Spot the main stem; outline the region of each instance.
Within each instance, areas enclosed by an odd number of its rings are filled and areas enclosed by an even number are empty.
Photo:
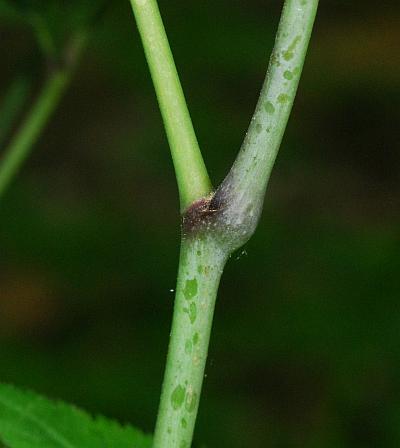
[[[167,364],[162,391],[158,417],[154,437],[153,448],[190,448],[192,439],[202,386],[216,297],[220,279],[227,256],[214,239],[206,236],[200,237],[195,236],[182,239],[174,312]]]

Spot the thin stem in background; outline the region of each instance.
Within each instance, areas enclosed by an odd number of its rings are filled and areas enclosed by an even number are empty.
[[[210,194],[212,188],[196,137],[167,38],[156,0],[131,0],[133,10],[141,37],[158,100],[170,147],[176,175],[180,197],[180,204],[182,213],[193,201]]]
[[[6,150],[0,163],[0,199],[11,181],[19,170],[22,164],[28,156],[32,148],[59,102],[60,99],[65,90],[69,78],[69,74],[62,71],[54,71],[47,80],[35,103],[29,112],[27,117],[14,137]]]
[[[31,83],[29,77],[20,75],[13,80],[2,100],[0,107],[0,150],[8,137],[12,128],[26,101],[30,91]]]
[[[30,153],[33,146],[36,142],[54,111],[58,105],[64,93],[71,78],[77,57],[80,54],[85,38],[83,34],[76,37],[73,42],[66,55],[66,61],[63,65],[52,70],[45,82],[34,104],[28,112],[26,117],[17,130],[15,135],[11,140],[8,146],[2,154],[0,161],[0,199]]]
[[[258,217],[261,212],[267,185],[286,127],[295,97],[309,42],[318,5],[318,0],[286,0],[284,6],[276,38],[267,73],[255,111],[241,149],[229,173],[217,191],[216,196],[225,203],[224,214],[232,226],[243,220],[252,221],[255,229]]]

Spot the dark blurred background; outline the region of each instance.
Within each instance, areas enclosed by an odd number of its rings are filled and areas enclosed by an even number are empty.
[[[221,284],[195,440],[195,447],[351,448],[400,447],[400,224],[399,80],[400,6],[398,0],[371,1],[324,0],[321,4],[295,105],[268,190],[265,208],[256,236],[228,264]],[[73,402],[93,412],[128,421],[151,433],[155,420],[168,341],[179,248],[179,221],[177,191],[169,151],[148,70],[128,0],[113,0],[94,31],[69,90],[28,161],[0,204],[0,380]],[[271,50],[282,1],[253,0],[159,1],[203,154],[215,185],[223,179],[239,148],[257,100]],[[0,30],[1,96],[22,64],[37,61],[37,49],[30,30],[3,19]]]

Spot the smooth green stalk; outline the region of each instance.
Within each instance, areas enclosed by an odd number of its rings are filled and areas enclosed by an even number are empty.
[[[156,0],[131,0],[133,10],[141,37],[153,81],[164,123],[170,147],[176,175],[180,197],[180,204],[182,213],[193,201],[209,194],[212,188],[198,144],[177,72],[169,45]]]
[[[30,79],[26,76],[20,75],[13,80],[6,93],[0,105],[0,148],[2,147],[10,132],[27,99],[31,85]]]
[[[191,197],[196,199],[187,209],[183,217],[183,233],[172,330],[157,422],[155,431],[153,448],[189,448],[192,441],[209,342],[215,299],[224,265],[230,254],[246,242],[254,232],[261,212],[266,187],[284,132],[294,99],[318,5],[318,0],[286,0],[267,74],[255,112],[241,150],[228,175],[212,197],[204,195],[200,200],[193,190]],[[157,52],[165,43],[162,33],[163,44],[158,43],[160,36],[152,31],[162,24],[154,0],[131,0],[145,41],[146,54],[153,71],[157,72]],[[170,107],[162,102],[172,102],[171,110],[178,106],[173,95],[168,97],[169,85],[165,86],[167,93],[163,93],[163,77],[152,74],[163,108]],[[190,172],[197,167],[183,167]],[[170,127],[167,132],[174,133],[174,128]],[[147,20],[141,20],[142,13]]]
[[[58,105],[62,97],[71,78],[74,66],[77,58],[82,48],[85,37],[83,34],[77,37],[67,49],[64,62],[61,67],[54,68],[45,82],[35,102],[4,152],[0,161],[0,199],[30,153],[33,146],[42,132],[52,114]]]

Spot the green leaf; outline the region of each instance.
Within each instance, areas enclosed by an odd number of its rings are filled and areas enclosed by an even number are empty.
[[[85,412],[62,402],[49,400],[29,391],[20,391],[12,386],[0,384],[0,441],[6,448],[151,448],[151,437],[130,426],[123,426],[116,422],[100,417],[93,418]]]

